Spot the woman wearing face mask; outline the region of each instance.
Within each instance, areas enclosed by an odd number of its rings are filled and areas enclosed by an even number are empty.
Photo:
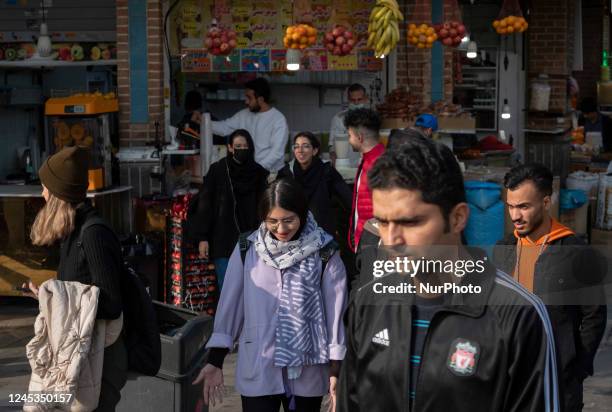
[[[337,197],[344,209],[351,210],[352,194],[350,188],[344,181],[339,173],[328,163],[323,163],[319,157],[320,143],[316,137],[311,132],[301,132],[296,135],[294,139],[293,151],[295,159],[287,164],[279,171],[278,178],[294,178],[303,189],[307,199],[309,208],[318,224],[326,231],[332,235],[336,233],[335,217],[332,209],[331,200],[333,196]]]
[[[261,226],[248,237],[248,246],[242,249],[237,244],[232,253],[216,315],[213,333],[206,346],[211,349],[208,364],[203,368],[194,384],[204,383],[204,400],[206,404],[220,400],[224,391],[222,366],[225,355],[238,342],[238,360],[235,385],[242,398],[242,409],[246,412],[278,412],[282,403],[285,411],[308,412],[319,412],[323,396],[329,391],[334,408],[336,379],[339,365],[346,351],[342,318],[346,303],[346,275],[344,266],[336,250],[330,247],[331,236],[321,229],[308,211],[304,195],[299,185],[294,180],[284,179],[273,182],[266,190],[260,206]]]
[[[228,156],[212,164],[204,180],[195,211],[189,218],[189,238],[198,245],[200,257],[214,260],[220,288],[222,286],[228,259],[241,233],[254,230],[259,224],[256,209],[267,183],[268,171],[254,161],[254,143],[248,131],[239,128],[231,134],[228,141]]]

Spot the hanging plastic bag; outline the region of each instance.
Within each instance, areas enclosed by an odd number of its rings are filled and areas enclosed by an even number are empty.
[[[324,40],[324,44],[328,52],[336,56],[344,56],[351,53],[357,41],[357,35],[352,29],[350,22],[347,18],[342,17],[342,13],[338,13],[337,9],[334,7],[329,21],[330,25],[329,30],[325,33]]]
[[[213,55],[228,55],[237,47],[237,41],[236,39],[237,35],[235,31],[231,29],[225,28],[218,24],[216,19],[213,20],[206,35],[205,44],[205,49],[209,51]]]
[[[467,30],[463,22],[460,9],[457,0],[444,0],[444,6],[445,14],[442,22],[438,22],[434,27],[438,40],[445,46],[454,48],[459,46],[463,38],[467,33]]]
[[[316,44],[317,40],[317,29],[312,25],[313,17],[311,5],[309,0],[296,0],[293,4],[293,18],[294,24],[288,27],[287,27],[283,41],[284,47],[290,49],[298,49],[303,50]]]
[[[501,10],[498,16],[498,19],[493,22],[493,26],[498,34],[503,35],[510,35],[516,33],[522,33],[526,31],[528,27],[528,24],[523,15],[518,0],[504,0]]]
[[[430,20],[420,20],[415,17],[420,16],[430,15],[430,11],[428,6],[429,2],[422,0],[416,0],[414,11],[412,14],[412,18],[409,19],[408,32],[408,43],[421,49],[426,48],[431,48],[433,44],[438,38],[435,29]]]

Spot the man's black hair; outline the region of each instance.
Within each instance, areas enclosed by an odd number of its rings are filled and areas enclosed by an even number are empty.
[[[437,205],[440,209],[448,227],[450,214],[455,206],[466,201],[463,178],[459,165],[452,152],[448,147],[431,139],[421,136],[415,135],[401,144],[388,147],[384,154],[378,159],[368,174],[368,182],[371,190],[389,190],[396,189],[417,190],[421,192],[422,200],[426,203]]]
[[[514,167],[504,176],[504,187],[511,190],[514,190],[526,181],[531,181],[543,196],[548,196],[552,195],[553,189],[553,175],[549,168],[541,164],[534,163],[530,164],[525,164]]]
[[[582,113],[591,113],[596,112],[598,111],[598,107],[596,99],[592,97],[587,97],[582,100],[580,105],[580,109]]]
[[[306,224],[308,213],[308,202],[300,184],[293,179],[287,178],[283,178],[273,182],[268,186],[264,192],[259,205],[259,216],[262,222],[266,219],[272,209],[277,206],[281,208],[295,213],[300,218],[300,228],[296,234],[297,238]]]
[[[414,128],[410,128],[406,129],[395,129],[391,130],[388,140],[387,146],[387,150],[392,147],[394,147],[406,142],[413,138],[417,137],[421,137],[426,138],[426,137],[421,130]]]
[[[349,86],[347,91],[348,93],[349,94],[354,92],[361,91],[365,94],[367,94],[366,88],[362,85],[358,83],[354,83]]]
[[[381,118],[375,111],[365,108],[359,108],[357,109],[349,110],[344,119],[344,125],[347,129],[350,128],[356,129],[363,128],[370,132],[370,137],[377,140],[381,125]]]
[[[268,82],[265,78],[256,78],[246,83],[245,86],[246,89],[250,89],[254,91],[255,97],[262,97],[266,103],[269,103],[271,94],[270,86]]]
[[[192,112],[196,110],[200,110],[202,106],[202,96],[198,90],[191,90],[185,94],[185,98],[184,107],[186,112],[188,113]]]

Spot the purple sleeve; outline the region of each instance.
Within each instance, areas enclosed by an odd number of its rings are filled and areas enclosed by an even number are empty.
[[[346,352],[345,339],[345,333],[343,321],[343,317],[347,302],[347,288],[346,271],[343,263],[338,253],[335,253],[328,262],[322,280],[322,291],[324,303],[328,335],[329,349],[330,360],[343,360]]]
[[[230,257],[220,298],[214,322],[213,333],[206,346],[208,348],[225,348],[232,349],[242,330],[244,319],[244,305],[243,294],[244,286],[243,265],[238,245],[236,245]]]

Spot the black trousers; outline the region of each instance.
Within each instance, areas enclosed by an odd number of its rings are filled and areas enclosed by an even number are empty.
[[[241,396],[243,412],[279,412],[281,403],[285,412],[289,412],[289,399],[283,394],[273,395],[255,397],[249,397]],[[295,396],[295,412],[319,412],[321,407],[322,397],[305,397]]]
[[[104,350],[104,357],[100,396],[98,406],[95,412],[114,412],[117,405],[121,398],[121,391],[127,380],[127,373],[128,365],[127,352],[122,335],[115,342]]]

